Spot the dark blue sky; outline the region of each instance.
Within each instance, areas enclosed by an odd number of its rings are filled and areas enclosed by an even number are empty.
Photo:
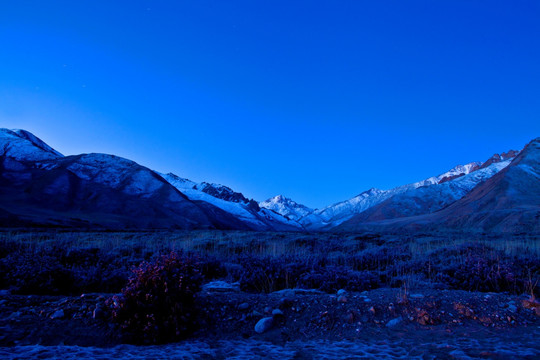
[[[540,134],[540,2],[534,1],[114,1],[33,1],[0,1],[0,127],[29,129],[63,153],[102,152],[118,154],[162,172],[172,172],[192,180],[223,183],[260,201],[281,193],[309,206],[319,207],[351,197],[371,187],[390,188],[441,173],[457,164],[486,159],[494,153],[521,147]]]

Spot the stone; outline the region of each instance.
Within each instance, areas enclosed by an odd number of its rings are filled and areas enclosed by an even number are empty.
[[[347,291],[344,289],[340,289],[337,291],[337,295],[340,296],[342,296],[347,294]]]
[[[344,295],[342,295],[338,297],[337,301],[340,303],[346,303],[348,300],[346,296]]]
[[[63,310],[61,309],[56,311],[49,317],[52,319],[60,319],[64,318],[65,315]]]
[[[256,323],[255,328],[255,332],[259,333],[260,334],[267,332],[269,330],[273,327],[274,322],[272,317],[266,317],[261,319]]]
[[[204,291],[213,292],[239,292],[240,288],[238,283],[229,283],[225,281],[213,281],[206,284],[202,286],[202,290]]]
[[[272,316],[275,317],[283,317],[284,315],[284,313],[279,309],[274,309],[272,312]]]
[[[402,323],[403,319],[400,317],[393,319],[389,321],[386,325],[386,327],[390,328],[395,327],[400,324]]]
[[[243,303],[238,306],[238,310],[244,311],[248,310],[250,306],[249,303],[245,302]]]
[[[101,307],[98,306],[97,305],[92,314],[93,319],[99,319],[104,317],[105,316],[105,312],[104,311]]]

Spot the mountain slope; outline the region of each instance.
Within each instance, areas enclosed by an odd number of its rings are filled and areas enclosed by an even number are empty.
[[[461,177],[477,171],[482,167],[483,163],[479,162],[473,162],[465,165],[459,165],[442,174],[414,183],[401,186],[388,190],[382,190],[373,188],[358,195],[351,199],[337,203],[312,213],[299,220],[307,229],[327,229],[335,227],[351,219],[355,216],[384,202],[396,196],[432,185],[441,184]],[[454,200],[464,195],[460,191],[454,195]],[[493,172],[485,172],[489,173],[493,176]],[[446,204],[450,203],[447,200]]]
[[[461,199],[437,214],[433,219],[434,223],[453,228],[460,228],[479,229],[492,231],[509,232],[523,231],[528,232],[540,232],[540,138],[536,138],[530,142],[518,156],[513,160],[509,166],[476,188]]]
[[[170,183],[187,196],[190,200],[208,203],[234,216],[252,229],[265,230],[298,230],[302,228],[300,224],[277,213],[268,209],[260,208],[256,201],[247,199],[243,194],[234,191],[228,187],[218,184],[200,183],[196,183],[190,180],[182,178],[174,174],[171,173],[167,174],[160,174]]]
[[[269,210],[261,209],[254,200],[249,200],[242,195],[225,186],[207,183],[196,184],[171,174],[161,175],[130,160],[107,154],[85,154],[65,157],[28,131],[0,129],[0,223],[4,226],[28,225],[43,226],[77,226],[115,228],[180,228],[185,229],[210,228],[246,230],[297,230],[301,228],[299,224]]]
[[[381,203],[374,206],[361,213],[354,216],[342,225],[346,226],[357,223],[371,222],[412,216],[431,213],[439,210],[453,203],[463,197],[476,186],[496,174],[510,164],[510,160],[506,160],[498,163],[493,163],[487,167],[456,177],[451,180],[446,180],[438,184],[434,184],[411,189],[395,195]]]
[[[379,231],[428,230],[491,231],[505,233],[512,233],[521,232],[536,233],[540,232],[540,137],[529,143],[508,165],[491,177],[480,183],[460,199],[433,213],[407,217],[378,219],[374,216],[364,219],[357,217],[335,229],[343,231]],[[492,162],[485,169],[493,168],[497,163]]]
[[[28,132],[23,130],[18,130],[0,129],[0,156],[9,157],[16,160],[25,162],[32,161],[47,160],[60,158],[64,156],[46,144],[40,139]]]
[[[211,228],[215,225],[203,211],[163,179],[150,170],[129,160],[110,155],[100,154],[84,154],[24,164],[19,162],[19,166],[13,166],[18,160],[4,156],[0,157],[1,180],[0,185],[0,206],[5,212],[17,217],[22,221],[36,225],[73,226],[95,226],[109,228]]]

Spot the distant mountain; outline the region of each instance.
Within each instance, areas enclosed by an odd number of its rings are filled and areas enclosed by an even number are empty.
[[[234,191],[228,187],[219,184],[199,183],[194,182],[188,179],[182,178],[174,174],[170,173],[168,174],[160,174],[171,184],[193,201],[205,202],[223,210],[228,213],[233,215],[238,219],[246,224],[249,228],[261,230],[299,230],[303,228],[300,224],[285,217],[269,209],[260,208],[256,201],[247,199],[243,194]]]
[[[34,161],[54,159],[62,157],[64,156],[56,151],[32,134],[24,130],[12,130],[0,128],[0,156],[7,157],[20,161]]]
[[[0,129],[0,227],[19,227],[38,226],[119,229],[227,229],[269,231],[329,230],[346,231],[385,231],[455,229],[508,232],[525,231],[540,231],[540,138],[532,141],[520,152],[514,150],[494,155],[484,162],[474,162],[457,166],[443,174],[388,190],[372,188],[350,199],[316,211],[280,195],[259,203],[226,186],[205,182],[197,183],[173,174],[161,174],[127,159],[107,154],[87,154],[64,156],[28,131]]]
[[[414,183],[401,186],[388,190],[384,190],[373,188],[363,192],[351,199],[334,204],[319,210],[312,210],[291,200],[287,200],[297,205],[291,206],[281,198],[277,197],[260,203],[261,207],[272,209],[284,216],[292,218],[310,230],[329,230],[365,212],[364,217],[372,213],[377,206],[390,200],[395,201],[395,210],[389,209],[384,211],[390,218],[406,216],[398,212],[415,213],[423,213],[429,210],[434,211],[460,198],[480,182],[491,176],[505,166],[499,165],[469,177],[463,181],[456,182],[452,181],[483,169],[490,165],[506,160],[515,155],[517,151],[510,151],[501,155],[495,154],[486,162],[474,162],[463,165],[459,165],[442,174]],[[423,189],[430,186],[448,183],[449,185],[438,188],[432,188],[428,191]],[[424,199],[428,195],[433,198]]]
[[[509,165],[510,159],[505,161],[494,163],[485,168],[479,168],[472,172],[455,177],[451,180],[447,180],[446,177],[439,183],[409,189],[403,192],[397,193],[386,200],[356,215],[343,224],[350,224],[377,221],[431,213],[439,210],[462,198],[476,186],[494,175]]]
[[[433,220],[434,224],[442,224],[450,228],[471,229],[502,232],[540,232],[540,138],[536,138],[527,145],[522,152],[517,155],[510,165],[488,180],[475,188],[465,196],[434,216]]]
[[[234,200],[246,199],[227,188],[206,184],[201,185],[209,201],[193,201],[157,173],[132,161],[112,155],[102,154],[86,154],[64,157],[31,133],[20,130],[15,131],[0,129],[0,225],[5,226],[54,226],[122,229],[128,228],[232,229],[255,230],[290,230],[299,228],[298,224],[290,225],[288,220],[277,214],[270,214],[259,209],[260,222],[249,222],[227,211],[225,206],[216,206],[210,193]],[[259,208],[256,202],[247,200],[247,207]],[[238,204],[224,200],[219,200],[227,204]]]
[[[294,221],[298,221],[303,218],[312,213],[314,210],[307,207],[281,195],[279,195],[274,197],[260,203],[259,204],[260,207],[268,209],[280,214],[285,217]]]
[[[402,199],[392,199],[391,205],[384,204],[357,216],[337,227],[336,230],[348,231],[381,230],[389,231],[408,230],[457,230],[507,232],[511,233],[522,232],[540,232],[540,137],[529,143],[513,160],[508,159],[518,152],[510,152],[502,156],[496,156],[487,161],[487,165],[465,177],[432,188],[437,189],[448,184],[462,181],[477,180],[467,177],[476,176],[482,178],[486,175],[485,171],[494,172],[493,176],[488,176],[460,198],[436,208],[414,211],[415,207]],[[416,203],[435,198],[430,192],[432,187],[426,187],[427,194],[417,194]],[[390,209],[399,207],[400,203],[408,208],[408,212],[402,212],[397,216],[388,216]],[[408,200],[415,201],[410,195]]]

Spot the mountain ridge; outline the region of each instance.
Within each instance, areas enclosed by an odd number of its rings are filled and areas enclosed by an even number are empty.
[[[538,138],[531,141],[521,152],[514,150],[494,155],[484,162],[473,162],[457,166],[439,175],[388,190],[371,188],[350,199],[319,209],[312,209],[282,195],[275,196],[259,203],[224,185],[205,182],[197,183],[171,173],[163,174],[116,155],[95,153],[64,156],[27,130],[0,129],[0,225],[5,227],[20,224],[31,224],[37,226],[96,226],[106,228],[145,228],[226,229],[269,231],[342,231],[375,228],[421,227],[422,223],[430,223],[448,227],[469,226],[476,221],[485,225],[489,222],[479,214],[490,210],[489,204],[502,204],[500,197],[504,198],[512,208],[495,208],[500,213],[505,213],[513,219],[534,222],[537,216],[535,203],[528,203],[527,191],[519,186],[520,182],[528,183],[535,201],[539,165],[533,154],[538,153]],[[519,228],[510,218],[503,221],[509,226],[496,228],[504,231]],[[487,202],[480,207],[473,206],[477,201],[468,200],[472,195]],[[499,198],[478,195],[479,188],[492,195],[498,190]],[[446,214],[454,220],[442,221],[439,214]],[[518,214],[519,210],[531,213],[525,217]],[[507,194],[500,187],[511,189],[515,192]]]

